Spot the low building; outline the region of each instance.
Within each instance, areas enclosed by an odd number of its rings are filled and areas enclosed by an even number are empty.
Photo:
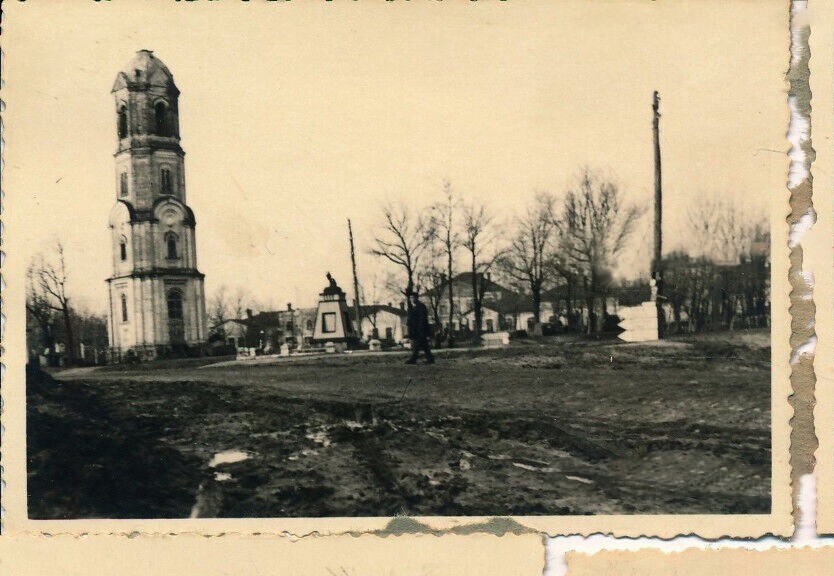
[[[236,354],[239,348],[246,346],[246,338],[248,325],[245,319],[228,319],[211,327],[209,331],[209,349],[212,355],[229,354]]]
[[[396,307],[390,304],[372,304],[360,306],[361,322],[357,327],[355,308],[350,308],[348,312],[355,328],[362,336],[362,341],[367,342],[373,339],[378,340],[389,346],[401,344],[407,336],[407,313],[403,307]]]

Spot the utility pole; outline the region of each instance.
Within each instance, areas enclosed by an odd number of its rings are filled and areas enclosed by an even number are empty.
[[[349,235],[350,252],[353,276],[354,298],[354,303],[357,327],[356,331],[361,341],[363,335],[362,334],[359,295],[359,286],[356,263],[354,242],[352,230],[351,220],[347,219]]]
[[[658,325],[658,336],[663,338],[665,330],[665,316],[663,310],[663,281],[662,258],[662,181],[659,130],[660,117],[659,108],[660,99],[658,91],[654,91],[653,98],[653,133],[654,155],[654,182],[655,186],[654,203],[654,256],[652,264],[652,276],[655,282]]]

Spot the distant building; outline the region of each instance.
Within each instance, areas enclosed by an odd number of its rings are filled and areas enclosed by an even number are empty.
[[[532,295],[515,291],[495,281],[488,274],[477,278],[478,284],[483,290],[481,331],[487,333],[499,331],[532,331],[536,323]],[[587,306],[580,289],[569,290],[567,286],[562,285],[556,288],[542,292],[538,322],[550,325],[549,330],[558,331],[569,329],[576,330],[588,321]],[[475,323],[472,272],[465,272],[455,276],[452,282],[453,296],[453,318],[451,330],[456,336],[465,337],[475,332]],[[446,331],[449,317],[448,282],[444,282],[441,286],[426,293],[423,299],[430,308],[430,320],[436,324],[433,311],[436,306],[441,330]],[[613,314],[619,303],[615,293],[605,299],[606,312]]]
[[[375,339],[387,345],[400,345],[407,336],[407,313],[403,307],[395,307],[390,304],[372,304],[360,306],[361,325],[357,327],[355,309],[351,307],[348,312],[355,329],[361,326],[361,333],[365,342]]]
[[[482,318],[482,331],[489,332],[514,328],[516,321],[513,314],[518,302],[519,297],[517,293],[493,281],[488,273],[487,275],[478,277],[477,282],[483,287]],[[450,329],[455,334],[467,334],[475,332],[474,303],[472,280],[473,276],[471,272],[465,272],[455,276],[451,283],[453,294],[452,314],[454,319]],[[439,288],[427,292],[422,298],[430,309],[430,322],[436,324],[433,311],[436,305],[441,330],[448,330],[449,307],[448,294],[449,283],[445,282]],[[435,333],[439,329],[435,325]]]
[[[246,338],[248,326],[246,320],[242,319],[229,319],[212,326],[209,331],[209,347],[210,351],[213,355],[225,353],[230,354],[236,354],[238,349],[246,346]]]
[[[252,310],[246,310],[246,318],[229,319],[217,324],[211,328],[209,340],[212,354],[235,354],[239,348],[254,348],[266,353],[278,353],[284,344],[293,349],[299,349],[312,344],[316,308],[293,308],[289,303],[286,310],[265,311],[254,314]]]

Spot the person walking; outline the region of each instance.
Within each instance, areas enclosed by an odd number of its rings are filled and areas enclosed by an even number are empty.
[[[427,363],[431,364],[434,363],[434,357],[431,351],[429,342],[430,332],[428,313],[427,307],[419,299],[419,295],[416,290],[411,290],[408,295],[411,305],[410,309],[408,313],[407,322],[409,337],[411,339],[412,353],[406,364],[416,364],[420,351],[424,352]]]

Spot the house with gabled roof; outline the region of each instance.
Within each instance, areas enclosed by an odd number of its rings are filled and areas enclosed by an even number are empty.
[[[360,306],[361,323],[357,324],[355,308],[351,307],[348,311],[349,316],[357,330],[361,333],[363,341],[367,342],[372,339],[379,340],[387,345],[397,345],[402,343],[407,336],[407,314],[404,303],[399,308],[390,304],[373,304]]]

